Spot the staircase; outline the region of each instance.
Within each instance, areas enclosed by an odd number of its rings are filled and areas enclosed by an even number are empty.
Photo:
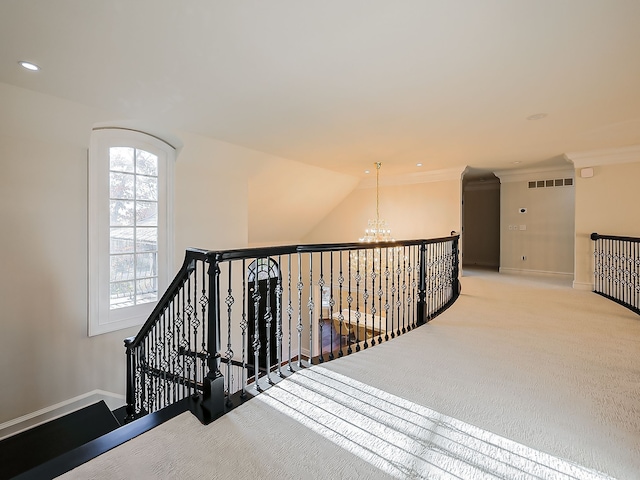
[[[163,410],[124,425],[124,407],[111,412],[104,401],[101,401],[0,441],[0,480],[11,479],[34,479],[51,478],[58,476],[95,457],[145,432],[171,418],[187,410],[187,402],[180,402]]]

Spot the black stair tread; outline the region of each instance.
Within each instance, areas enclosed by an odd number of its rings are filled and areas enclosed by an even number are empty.
[[[82,445],[19,475],[15,480],[38,480],[57,477],[137,436],[146,432],[171,419],[189,410],[189,396],[160,410],[144,416],[87,443]]]
[[[120,426],[104,401],[100,401],[94,404],[0,441],[0,479],[8,479],[114,430]]]

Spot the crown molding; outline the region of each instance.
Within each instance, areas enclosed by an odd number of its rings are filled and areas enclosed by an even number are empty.
[[[461,180],[463,174],[467,168],[467,165],[450,168],[451,169],[434,170],[408,174],[382,177],[379,181],[380,186],[391,186],[417,184],[454,180]],[[375,188],[376,184],[375,178],[368,178],[362,180],[358,185],[357,189]]]
[[[614,164],[640,162],[640,145],[633,145],[633,146],[614,148],[594,150],[583,152],[571,152],[563,154],[568,161],[572,162],[575,168],[580,168]]]
[[[543,167],[521,169],[499,170],[493,173],[500,179],[501,183],[540,180],[542,176],[546,176],[550,175],[554,178],[574,178],[575,174],[575,170],[572,166],[568,165],[567,166]]]

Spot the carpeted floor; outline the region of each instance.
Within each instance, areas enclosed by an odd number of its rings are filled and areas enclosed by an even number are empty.
[[[464,272],[462,296],[450,309],[427,325],[379,346],[298,373],[210,425],[203,426],[186,413],[68,473],[64,478],[441,478],[603,478],[640,479],[640,317],[594,293],[575,290],[561,281],[484,272]]]

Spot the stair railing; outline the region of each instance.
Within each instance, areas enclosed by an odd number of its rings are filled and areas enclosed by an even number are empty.
[[[426,323],[451,305],[460,294],[459,273],[458,234],[442,238],[367,244],[359,243],[271,247],[221,251],[187,250],[181,269],[138,334],[125,340],[127,355],[127,419],[132,420],[186,398],[190,399],[192,412],[204,423],[208,423],[230,409],[297,370],[375,346]]]
[[[592,233],[591,238],[594,242],[594,292],[622,305],[640,315],[640,238],[606,235],[601,235],[597,233]]]

